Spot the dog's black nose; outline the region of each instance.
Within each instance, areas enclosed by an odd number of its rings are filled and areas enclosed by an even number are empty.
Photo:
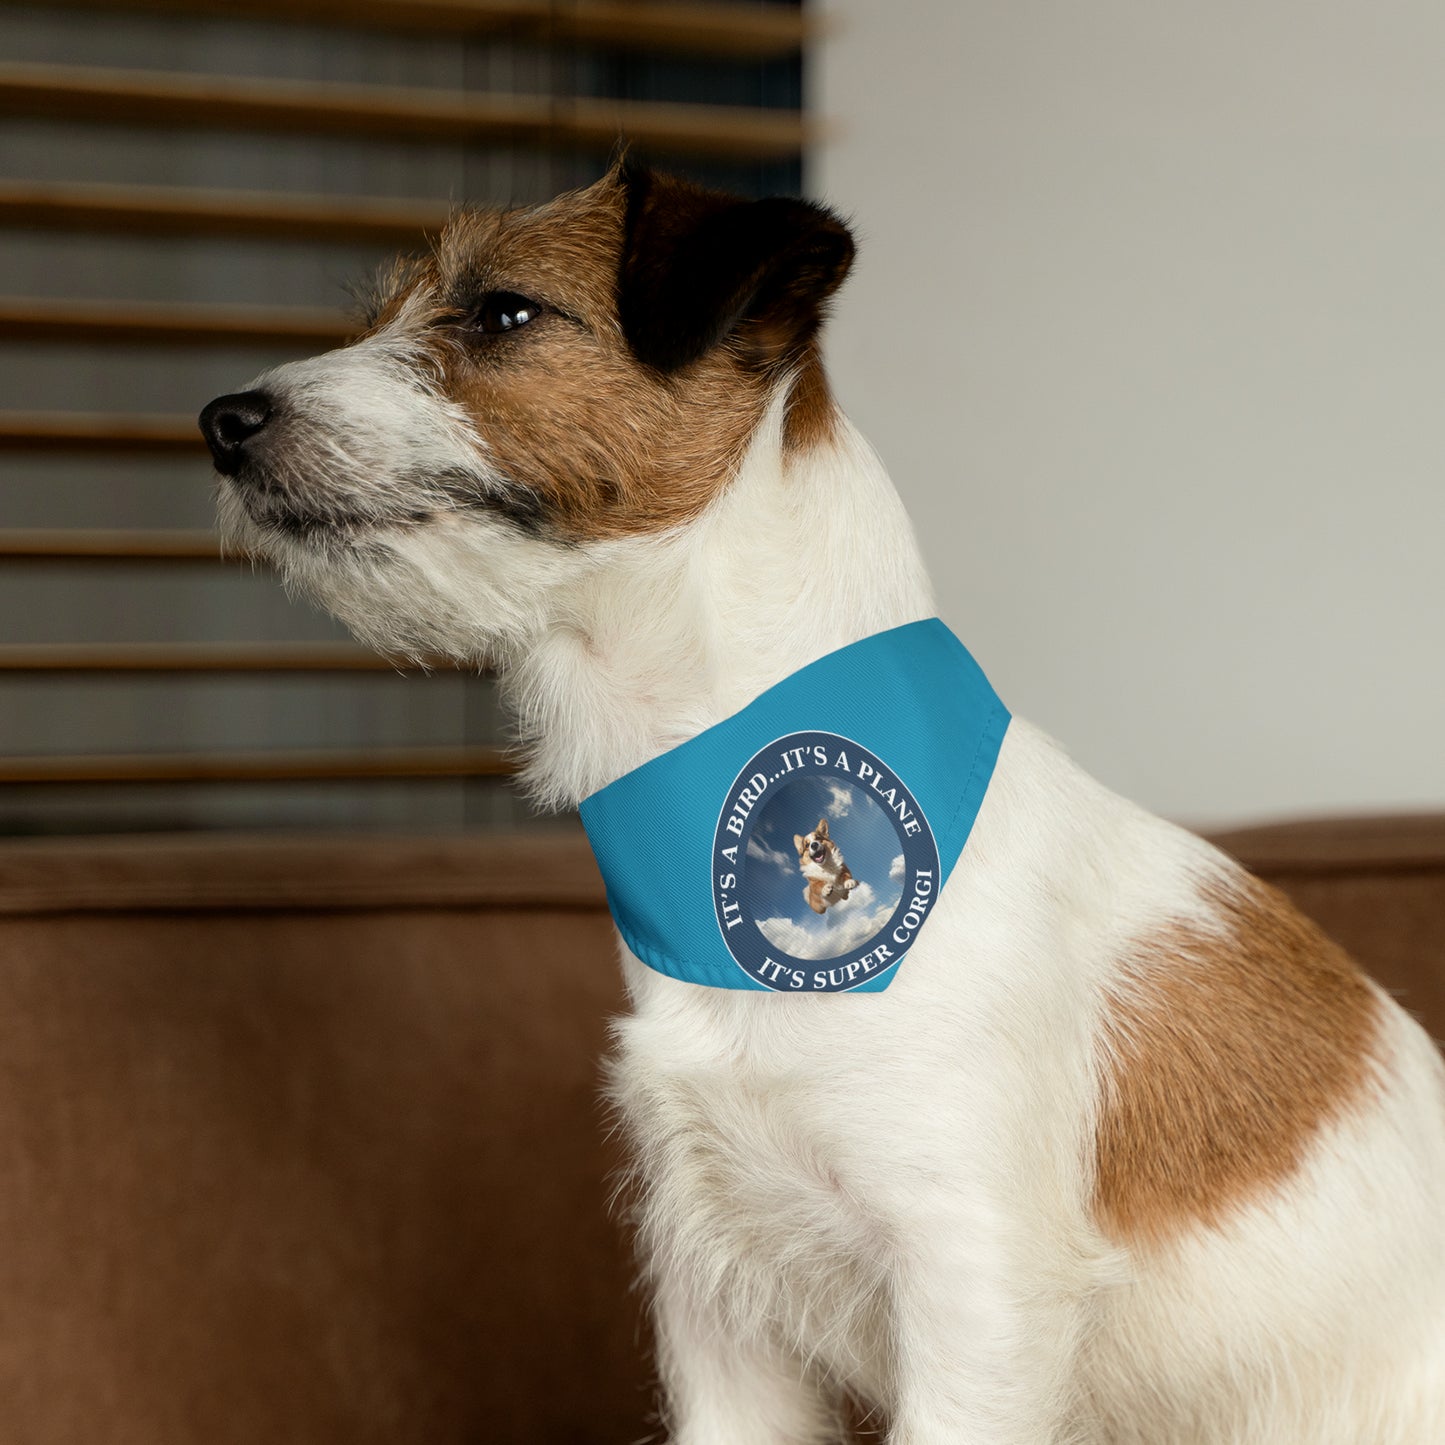
[[[249,391],[219,397],[208,404],[200,413],[199,424],[218,471],[227,476],[235,475],[244,463],[246,442],[265,427],[272,414],[272,398],[263,391]]]

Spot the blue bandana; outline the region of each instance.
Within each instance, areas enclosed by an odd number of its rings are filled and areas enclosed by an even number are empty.
[[[1010,716],[961,642],[936,618],[873,635],[810,664],[764,692],[743,710],[608,785],[581,803],[581,817],[605,881],[610,910],[627,947],[650,968],[681,980],[712,987],[800,993],[877,991],[887,987],[925,922],[965,845],[993,772]]]

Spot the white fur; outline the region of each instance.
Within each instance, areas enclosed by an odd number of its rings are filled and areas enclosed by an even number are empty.
[[[1102,1002],[1132,941],[1173,919],[1210,920],[1200,889],[1232,868],[1208,846],[1106,792],[1028,724],[1014,721],[968,848],[897,980],[881,995],[793,997],[705,989],[668,979],[623,953],[633,1013],[618,1023],[613,1092],[637,1151],[643,1249],[653,1287],[669,1423],[675,1445],[799,1445],[833,1440],[844,1388],[880,1405],[894,1445],[1418,1445],[1445,1440],[1445,1089],[1439,1057],[1415,1025],[1388,1003],[1381,1097],[1322,1134],[1289,1187],[1156,1254],[1132,1253],[1103,1238],[1090,1213]],[[548,802],[570,803],[726,716],[819,654],[935,611],[909,524],[877,457],[846,423],[833,443],[785,461],[779,396],[732,484],[698,521],[669,535],[563,549],[472,513],[389,534],[356,555],[273,537],[266,542],[290,573],[376,644],[495,660],[521,727],[532,788]],[[351,376],[332,358],[270,379],[339,407]],[[404,394],[411,436],[456,437],[423,387]],[[818,629],[780,627],[806,590]],[[243,515],[231,516],[243,539],[260,540]]]

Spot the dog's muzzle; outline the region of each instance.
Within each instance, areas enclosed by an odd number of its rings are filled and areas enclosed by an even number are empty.
[[[200,413],[199,425],[213,458],[216,471],[230,478],[238,474],[247,461],[247,446],[267,425],[273,415],[274,405],[272,398],[263,391],[249,391],[243,393],[224,395],[210,402]]]

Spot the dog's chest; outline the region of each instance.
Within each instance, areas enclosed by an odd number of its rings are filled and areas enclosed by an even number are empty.
[[[614,1078],[639,1160],[643,1183],[642,1215],[650,1242],[684,1266],[685,1277],[713,1282],[717,1303],[731,1315],[745,1314],[750,1325],[781,1334],[819,1362],[854,1379],[876,1379],[882,1323],[883,1242],[838,1149],[837,1116],[847,1105],[809,1073],[745,1048],[725,1059],[698,1055],[689,1063],[679,1046],[677,1017],[666,1026],[645,1016],[626,1021]]]
[[[830,882],[840,875],[841,868],[835,857],[829,853],[825,853],[817,860],[804,856],[800,862],[800,870],[803,877],[814,881]]]

